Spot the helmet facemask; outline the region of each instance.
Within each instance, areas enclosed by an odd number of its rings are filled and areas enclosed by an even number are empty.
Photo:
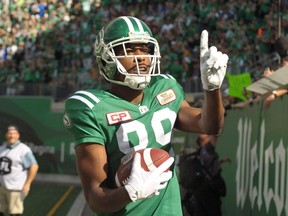
[[[151,76],[155,76],[160,74],[160,53],[159,46],[157,40],[150,36],[148,32],[129,32],[128,37],[122,37],[105,44],[103,37],[101,39],[101,33],[104,37],[104,31],[102,28],[102,33],[100,32],[96,41],[95,46],[95,51],[97,58],[97,62],[99,66],[100,72],[104,77],[107,81],[121,85],[127,86],[133,89],[137,90],[141,90],[145,88],[150,82]],[[126,52],[126,47],[132,44],[140,44],[148,46],[149,51],[146,55],[146,53],[140,55],[130,54]],[[132,73],[128,73],[124,67],[119,60],[124,58],[133,58],[136,65],[136,70]],[[143,73],[143,68],[139,62],[139,58],[150,58],[150,66],[148,72]],[[124,76],[124,80],[118,80],[118,75],[121,74]],[[124,51],[120,53],[115,52],[119,47]]]

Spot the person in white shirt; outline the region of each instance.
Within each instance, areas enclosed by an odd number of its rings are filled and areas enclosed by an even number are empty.
[[[20,141],[20,133],[17,127],[12,125],[8,127],[5,136],[6,140],[0,147],[0,212],[0,216],[4,215],[7,213],[11,216],[22,215],[24,211],[24,198],[28,195],[32,181],[33,181],[38,171],[39,166],[30,148],[25,144]]]

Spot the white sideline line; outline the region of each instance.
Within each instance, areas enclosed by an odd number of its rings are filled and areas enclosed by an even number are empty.
[[[35,182],[55,183],[72,184],[80,185],[81,184],[79,176],[75,175],[56,174],[48,174],[38,173],[35,178]]]
[[[83,212],[86,202],[85,200],[83,191],[82,190],[74,201],[71,208],[70,209],[67,214],[67,216],[81,216]]]

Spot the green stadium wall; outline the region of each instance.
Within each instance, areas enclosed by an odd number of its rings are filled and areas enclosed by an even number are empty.
[[[240,109],[230,110],[226,111],[225,125],[221,135],[218,140],[217,149],[221,157],[226,155],[232,159],[232,164],[222,164],[223,174],[227,184],[227,195],[223,200],[223,216],[261,216],[265,215],[274,216],[281,216],[288,215],[288,132],[288,96],[281,98],[277,98],[268,109],[264,108],[262,103]],[[0,141],[4,141],[4,134],[5,130],[9,124],[15,124],[21,129],[21,140],[29,145],[35,154],[40,166],[39,172],[44,173],[77,174],[75,166],[75,158],[73,137],[63,126],[62,120],[63,112],[53,112],[51,108],[52,106],[52,99],[48,97],[0,97],[0,130],[1,134]],[[173,139],[176,155],[185,147],[195,145],[196,134],[189,134],[175,131]]]
[[[283,216],[288,215],[288,111],[288,96],[276,99],[269,108],[264,108],[263,103],[255,104],[252,106],[239,109],[229,110],[226,112],[225,125],[217,143],[217,151],[221,157],[229,156],[232,161],[230,165],[226,163],[222,165],[222,173],[227,185],[227,196],[222,199],[222,204],[223,216]],[[175,136],[176,154],[183,146],[192,146],[196,147],[196,134],[184,134],[176,131]]]
[[[228,156],[232,159],[232,163],[223,165],[223,175],[227,183],[228,192],[227,196],[223,200],[223,215],[244,216],[248,215],[259,216],[281,216],[288,215],[288,117],[288,96],[281,98],[277,98],[268,109],[264,107],[262,103],[254,106],[236,110],[231,110],[227,112],[223,133],[218,140],[217,149],[221,156]]]
[[[52,106],[52,99],[49,97],[0,97],[0,123],[1,141],[4,141],[4,134],[8,124],[15,124],[18,126],[21,133],[21,141],[29,145],[34,153],[39,164],[39,172],[44,173],[72,174],[76,174],[74,146],[73,138],[69,132],[64,128],[62,119],[63,115],[63,112],[53,112],[51,108]]]

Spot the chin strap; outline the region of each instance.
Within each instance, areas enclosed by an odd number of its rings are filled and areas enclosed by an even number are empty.
[[[125,85],[133,89],[138,90],[142,90],[150,83],[151,79],[151,77],[149,76],[140,76],[142,77],[137,76],[139,77],[127,75],[126,76],[124,80],[124,85]]]

